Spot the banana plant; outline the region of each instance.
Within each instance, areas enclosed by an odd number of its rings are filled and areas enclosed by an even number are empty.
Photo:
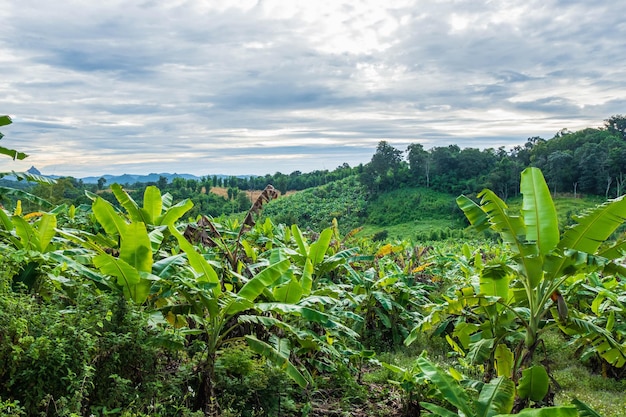
[[[407,276],[399,265],[392,258],[384,257],[376,262],[374,267],[358,272],[351,268],[349,276],[352,285],[351,300],[354,306],[354,312],[360,315],[364,320],[354,323],[354,329],[359,332],[364,343],[370,344],[385,341],[391,347],[400,344],[409,333],[412,324],[421,319],[421,304],[427,301],[426,292],[427,287],[422,285],[407,286]]]
[[[621,352],[626,336],[626,295],[626,284],[618,277],[611,275],[601,275],[595,272],[587,275],[585,280],[579,280],[568,287],[563,295],[568,303],[578,305],[577,309],[571,313],[572,319],[567,322],[557,321],[563,332],[573,337],[572,343],[578,346],[582,352],[581,359],[586,360],[597,356],[602,367],[602,375],[618,378],[626,373],[626,359]],[[613,339],[618,343],[612,344]]]
[[[501,376],[491,380],[488,384],[481,381],[466,381],[458,371],[452,369],[447,373],[423,356],[417,358],[417,364],[422,372],[423,378],[431,383],[435,388],[437,393],[434,397],[448,404],[453,410],[448,409],[436,404],[423,401],[419,405],[431,414],[442,417],[456,417],[460,416],[471,417],[511,417],[515,416],[534,417],[567,417],[590,416],[599,417],[598,413],[586,404],[576,399],[572,400],[573,405],[566,405],[538,408],[525,408],[514,414],[508,414],[513,410],[515,394],[515,385],[509,378]],[[532,380],[532,376],[528,376],[528,381],[524,381],[524,388],[531,395],[541,396],[540,392],[543,387],[547,390],[547,381],[539,388],[533,385],[538,381]],[[543,369],[539,367],[534,367],[527,370],[528,375],[535,373],[535,369]],[[473,394],[469,391],[478,391],[478,395]]]
[[[403,400],[403,415],[407,416],[412,415],[412,410],[417,407],[419,409],[421,400],[425,399],[425,392],[427,389],[427,381],[422,371],[416,364],[409,367],[404,367],[384,362],[380,362],[383,367],[393,372],[397,375],[396,379],[391,379],[387,381],[401,388],[404,397]],[[414,413],[418,415],[419,413]]]
[[[115,208],[109,202],[94,194],[88,194],[93,200],[92,213],[104,232],[95,234],[80,230],[65,229],[58,231],[62,236],[92,252],[80,255],[97,268],[101,274],[93,273],[89,268],[74,262],[68,265],[82,273],[89,272],[86,276],[107,286],[120,289],[126,298],[143,305],[148,298],[153,284],[159,280],[159,276],[153,272],[155,259],[164,241],[168,229],[194,205],[187,199],[173,206],[171,197],[168,193],[162,196],[157,187],[148,186],[144,194],[143,207],[139,207],[135,201],[117,184],[113,184],[111,188],[117,199],[126,211],[126,215]],[[74,250],[55,255],[57,260],[63,262],[70,260]],[[113,283],[105,277],[114,277]]]
[[[511,261],[514,269],[513,296],[511,302],[505,304],[512,309],[525,330],[524,352],[517,359],[517,365],[527,367],[539,342],[539,336],[551,307],[560,305],[561,318],[567,318],[566,306],[560,296],[559,288],[569,279],[584,276],[578,271],[619,266],[610,262],[620,256],[625,243],[621,241],[606,249],[600,250],[601,246],[626,219],[622,216],[626,209],[626,200],[622,197],[608,202],[576,218],[577,223],[560,236],[556,211],[543,175],[538,168],[530,167],[522,172],[520,189],[524,197],[520,215],[510,213],[505,203],[490,190],[485,190],[478,195],[482,198],[480,205],[465,196],[458,197],[457,202],[472,225],[479,230],[490,228],[497,232],[512,251]],[[485,288],[485,296],[500,296],[495,291]],[[521,307],[526,310],[516,309],[512,307]],[[622,355],[626,354],[626,350],[621,350]]]
[[[171,197],[168,193],[162,196],[157,187],[151,186],[147,187],[144,194],[143,207],[139,207],[135,201],[117,184],[112,184],[111,189],[120,203],[127,210],[128,218],[118,213],[110,203],[97,196],[92,206],[94,215],[103,228],[107,235],[94,239],[90,239],[91,245],[99,254],[93,258],[94,264],[102,273],[116,277],[117,282],[127,297],[140,304],[147,300],[153,282],[159,279],[152,272],[154,257],[164,239],[164,231],[186,213],[194,205],[187,199],[173,206]],[[109,244],[103,248],[101,244]]]
[[[18,276],[14,277],[14,281],[24,283],[30,291],[36,286],[40,272],[41,266],[51,261],[51,254],[57,249],[57,245],[54,241],[57,223],[56,212],[35,212],[22,215],[19,203],[15,214],[9,215],[0,207],[0,240],[5,241],[16,254],[23,254],[27,261]]]
[[[490,417],[510,412],[513,406],[515,394],[515,384],[506,377],[500,377],[493,379],[488,383],[478,383],[472,384],[478,392],[478,396],[473,397],[462,386],[459,381],[463,377],[455,371],[456,378],[447,373],[421,355],[416,362],[423,375],[424,379],[430,382],[436,389],[438,393],[436,397],[452,406],[456,411],[450,410],[429,402],[421,402],[420,406],[434,415],[448,417],[463,415],[467,417]]]
[[[122,207],[126,210],[128,217],[131,222],[141,222],[148,226],[157,227],[164,227],[172,225],[193,207],[193,204],[188,198],[172,206],[172,196],[168,193],[162,195],[159,189],[155,186],[147,186],[144,192],[143,205],[140,207],[128,193],[118,184],[111,184],[111,190]]]
[[[480,205],[465,196],[458,197],[457,202],[474,228],[478,230],[492,229],[499,234],[510,253],[505,259],[491,259],[485,264],[478,253],[472,260],[467,259],[465,273],[470,285],[453,288],[439,305],[432,308],[429,315],[413,330],[404,343],[408,344],[415,340],[417,332],[432,328],[437,332],[446,333],[446,337],[456,351],[474,363],[487,363],[488,379],[495,375],[508,377],[518,384],[517,411],[525,407],[530,398],[519,392],[523,371],[530,367],[535,351],[540,343],[541,332],[556,323],[570,334],[580,331],[580,321],[572,307],[568,306],[561,293],[565,285],[585,278],[584,272],[598,270],[610,271],[621,267],[611,260],[619,258],[624,242],[618,242],[607,249],[601,249],[601,245],[625,220],[621,213],[626,212],[626,199],[622,198],[610,201],[576,219],[577,223],[560,235],[555,207],[541,171],[536,168],[528,168],[521,173],[522,208],[519,214],[510,212],[506,204],[489,189],[479,193]],[[612,348],[609,354],[626,357],[626,349],[607,331],[594,334]]]
[[[220,280],[212,265],[196,250],[174,226],[169,226],[169,231],[177,240],[188,261],[185,271],[159,283],[160,293],[160,309],[167,320],[176,327],[184,328],[183,332],[188,335],[197,335],[204,343],[204,355],[198,367],[200,379],[195,405],[209,415],[213,415],[219,412],[219,404],[215,394],[215,366],[218,354],[223,347],[238,340],[245,340],[254,351],[265,356],[279,366],[290,377],[304,389],[312,383],[310,375],[297,369],[289,360],[284,344],[278,349],[251,334],[246,322],[288,329],[289,325],[272,316],[256,317],[262,313],[267,313],[279,307],[275,305],[269,305],[259,302],[259,297],[290,270],[291,265],[288,259],[273,258],[268,265],[259,271],[240,288],[236,291],[231,287],[222,287]],[[281,313],[290,313],[284,306]],[[292,307],[301,312],[301,308]]]

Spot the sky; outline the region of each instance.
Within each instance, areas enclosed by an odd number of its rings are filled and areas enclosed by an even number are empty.
[[[331,169],[343,164],[368,163],[381,139],[403,151],[411,143],[421,143],[426,149],[453,144],[484,149],[521,145],[531,136],[550,138],[564,128],[574,131],[587,127],[600,127],[609,116],[626,113],[626,0],[429,1],[417,0],[202,0],[88,1],[0,0],[0,114],[10,114],[14,124],[0,128],[5,135],[0,145],[29,153],[23,162],[0,157],[0,171],[25,170],[34,164],[43,174],[82,176],[110,174],[184,173],[241,175]]]

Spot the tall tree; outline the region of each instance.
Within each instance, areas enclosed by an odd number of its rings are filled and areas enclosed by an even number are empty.
[[[573,161],[573,156],[571,152],[558,150],[548,155],[547,164],[546,178],[551,186],[555,195],[558,190],[563,191],[566,187],[569,188],[570,184],[576,183],[575,176],[576,170],[572,163]]]
[[[102,190],[104,188],[104,184],[108,181],[103,177],[100,177],[97,182],[97,186],[98,190]]]
[[[621,115],[617,114],[619,115],[614,115],[605,120],[605,126],[608,131],[626,141],[626,116]]]
[[[430,154],[424,149],[423,144],[415,143],[409,145],[407,149],[407,157],[409,164],[410,176],[413,181],[419,185],[424,185],[429,188],[430,182],[430,164],[431,166]]]
[[[361,175],[362,182],[371,194],[376,194],[383,190],[394,188],[397,182],[397,175],[401,167],[402,161],[402,156],[403,152],[390,145],[385,141],[379,141],[376,151],[371,160],[365,167],[364,171]]]

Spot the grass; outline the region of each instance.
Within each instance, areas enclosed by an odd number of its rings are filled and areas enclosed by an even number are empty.
[[[562,334],[555,330],[544,333],[544,340],[551,369],[553,376],[561,387],[556,393],[555,402],[559,404],[569,404],[573,398],[577,398],[593,408],[604,417],[626,417],[626,380],[618,381],[594,373],[577,358],[574,348],[568,345]]]
[[[419,242],[430,240],[442,240],[448,238],[465,238],[463,232],[468,225],[456,218],[449,218],[441,217],[438,212],[435,216],[431,217],[424,214],[423,218],[397,224],[389,225],[365,224],[358,236],[371,237],[380,232],[387,231],[387,240],[409,240]],[[566,196],[557,196],[554,201],[557,212],[561,229],[573,224],[572,215],[579,214],[604,202],[604,198],[596,197],[575,198]],[[513,213],[521,208],[521,197],[509,199],[507,204]],[[441,198],[438,202],[439,206],[446,206],[444,196],[437,196]],[[409,190],[413,194],[417,190]]]

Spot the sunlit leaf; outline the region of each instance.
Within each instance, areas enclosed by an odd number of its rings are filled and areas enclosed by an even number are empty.
[[[556,210],[547,185],[540,169],[533,167],[527,167],[521,174],[520,191],[523,195],[522,211],[525,227],[526,225],[526,239],[532,242],[536,242],[539,249],[540,253],[544,255],[554,249],[559,241],[558,220]]]

